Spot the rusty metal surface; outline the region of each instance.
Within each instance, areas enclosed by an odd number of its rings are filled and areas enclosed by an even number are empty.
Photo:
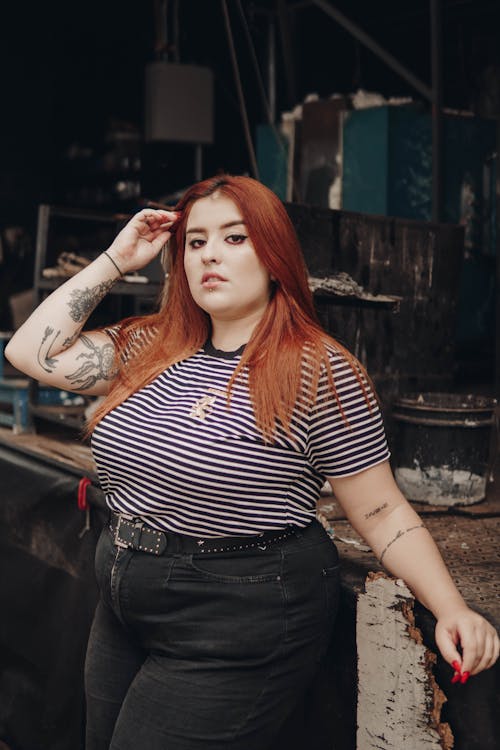
[[[433,518],[425,520],[442,553],[450,572],[466,600],[482,611],[488,611],[491,616],[495,618],[497,626],[500,622],[500,517],[486,518]]]
[[[440,516],[431,514],[424,519],[427,527],[435,540],[457,586],[469,605],[483,614],[498,628],[500,623],[500,516],[488,517]],[[346,563],[349,570],[349,583],[359,576],[359,590],[362,585],[367,572],[383,570],[373,553],[366,550],[366,546],[347,521],[338,519],[331,522],[341,559]]]
[[[500,629],[500,453],[493,467],[493,481],[489,483],[485,500],[472,506],[451,506],[447,508],[419,503],[410,503],[422,518],[436,542],[455,582],[469,605],[481,612]],[[344,513],[332,494],[324,494],[318,503],[318,508],[328,520],[335,535],[338,548],[342,559],[346,583],[357,591],[361,591],[367,572],[383,570],[373,553],[369,550],[347,521]]]
[[[408,407],[417,412],[432,412],[466,415],[484,413],[491,415],[497,403],[495,399],[487,396],[467,393],[443,393],[433,392],[431,393],[424,393],[406,394],[398,399],[394,406],[405,408],[403,407]]]

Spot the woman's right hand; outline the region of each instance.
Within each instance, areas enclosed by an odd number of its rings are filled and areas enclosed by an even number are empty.
[[[180,212],[148,208],[142,210],[133,216],[116,237],[107,252],[113,259],[123,274],[135,271],[144,267],[158,255],[164,245],[171,235],[170,229],[180,217]]]

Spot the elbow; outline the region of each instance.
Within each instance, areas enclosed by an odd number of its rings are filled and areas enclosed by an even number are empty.
[[[14,339],[11,339],[7,344],[4,350],[4,355],[6,360],[17,369],[24,372],[23,364],[22,359],[21,352]]]
[[[6,345],[4,349],[4,353],[5,359],[6,359],[12,364],[15,366],[15,348],[12,344],[12,338]]]

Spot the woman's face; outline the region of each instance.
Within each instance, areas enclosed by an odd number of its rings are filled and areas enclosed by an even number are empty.
[[[246,321],[255,325],[261,318],[268,304],[270,295],[270,275],[258,258],[249,238],[242,214],[234,202],[217,191],[210,196],[198,200],[193,204],[187,220],[184,259],[184,267],[191,293],[196,303],[211,316],[212,321]]]

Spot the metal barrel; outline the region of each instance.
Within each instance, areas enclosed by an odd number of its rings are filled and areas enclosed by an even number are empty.
[[[479,502],[485,498],[493,451],[496,399],[478,395],[443,393],[407,393],[394,402],[392,414],[395,425],[395,478],[401,490],[409,500],[442,506],[467,505]]]

